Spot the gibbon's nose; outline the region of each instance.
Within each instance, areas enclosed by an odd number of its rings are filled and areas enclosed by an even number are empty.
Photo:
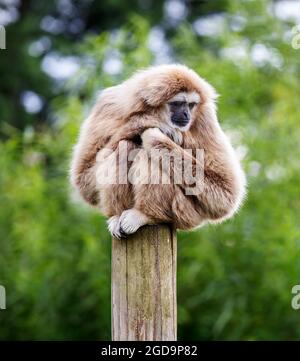
[[[183,114],[183,119],[184,121],[188,121],[189,119],[189,115],[187,111],[184,111]]]

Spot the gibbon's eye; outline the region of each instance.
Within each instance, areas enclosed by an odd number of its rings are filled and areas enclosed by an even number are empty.
[[[183,103],[185,102],[178,101],[174,101],[169,103],[170,105],[175,107],[179,107],[185,104]]]
[[[190,103],[189,102],[189,107],[191,111],[196,105],[196,103],[194,102]]]

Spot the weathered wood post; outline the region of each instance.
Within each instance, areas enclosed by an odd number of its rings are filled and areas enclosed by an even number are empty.
[[[128,340],[139,341],[163,340],[167,341],[176,340],[177,336],[177,314],[176,291],[176,272],[177,244],[176,233],[170,225],[161,225],[157,226],[144,226],[137,232],[126,239],[113,239],[112,246],[112,337],[114,341]]]

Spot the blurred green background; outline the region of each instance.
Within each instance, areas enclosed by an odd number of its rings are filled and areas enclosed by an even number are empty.
[[[71,151],[77,137],[80,124],[88,113],[101,89],[120,82],[139,68],[154,64],[174,62],[185,63],[213,84],[221,95],[218,104],[220,121],[236,148],[248,176],[248,199],[236,218],[218,226],[207,226],[197,231],[180,233],[178,245],[178,321],[179,340],[300,340],[300,312],[291,308],[291,287],[300,282],[300,144],[300,51],[297,47],[295,24],[300,23],[300,1],[234,0],[207,1],[151,0],[88,0],[26,1],[0,1],[0,24],[6,27],[6,50],[0,50],[0,284],[7,288],[7,310],[0,310],[0,340],[48,340],[110,339],[110,258],[111,242],[104,218],[81,202],[69,187],[68,170]]]

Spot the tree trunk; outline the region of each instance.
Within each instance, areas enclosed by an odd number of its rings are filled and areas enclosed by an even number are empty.
[[[176,276],[176,268],[177,246],[176,233],[170,225],[144,226],[129,238],[120,240],[113,238],[112,245],[112,337],[113,341],[130,340],[137,341],[142,340],[146,341],[159,340],[167,341],[176,340],[177,334]]]

